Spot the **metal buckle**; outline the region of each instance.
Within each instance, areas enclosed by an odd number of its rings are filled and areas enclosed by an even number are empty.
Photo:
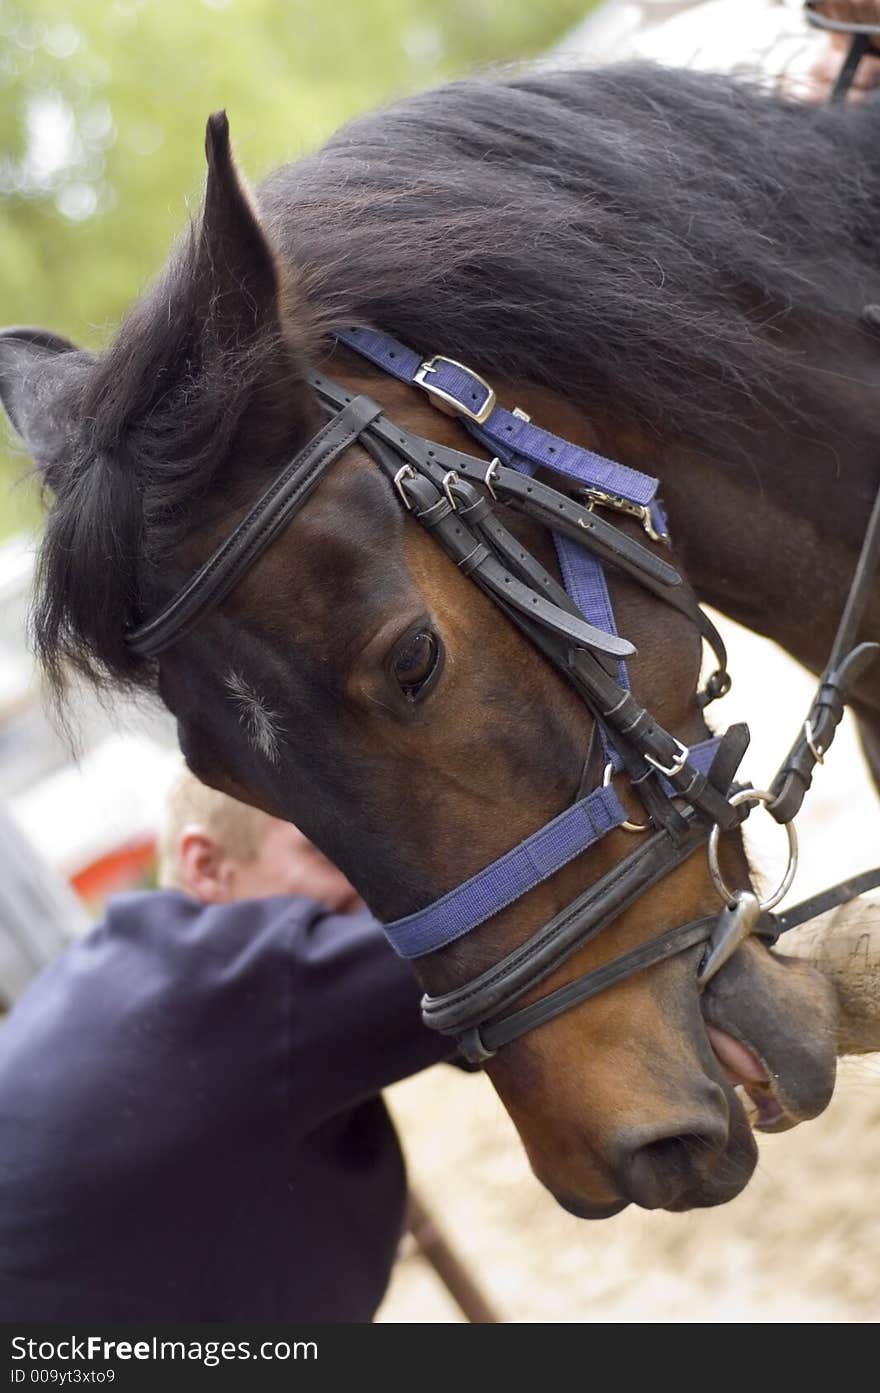
[[[402,481],[404,477],[413,479],[417,476],[415,470],[408,464],[404,464],[395,474],[393,482],[407,510],[412,511],[412,505],[407,497],[403,487]]]
[[[673,777],[681,772],[685,766],[690,754],[689,748],[676,739],[673,739],[678,751],[678,755],[672,765],[667,768],[649,754],[644,755],[645,760],[654,768],[668,777]]]
[[[794,822],[784,823],[788,841],[788,865],[781,881],[774,893],[757,903],[762,912],[773,909],[782,899],[792,884],[798,863],[798,841]],[[714,886],[725,903],[732,908],[737,904],[739,892],[731,891],[723,878],[718,859],[718,847],[721,829],[716,822],[711,829],[708,845],[708,856],[709,870]],[[745,802],[767,805],[775,801],[774,795],[765,790],[747,788],[735,794],[728,800],[731,807],[735,807]]]
[[[484,480],[484,484],[493,499],[497,502],[498,496],[493,486],[493,480],[498,480],[498,474],[497,472],[500,467],[500,460],[494,456],[487,470]]]
[[[453,511],[457,511],[457,504],[452,492],[452,487],[461,482],[459,475],[453,470],[449,470],[444,476],[442,483],[442,487],[448,501]]]
[[[803,728],[803,733],[805,741],[816,762],[820,765],[824,764],[825,749],[816,743],[811,720],[807,719],[804,723]]]
[[[587,509],[592,512],[597,505],[638,518],[650,540],[666,543],[670,541],[668,533],[659,533],[654,527],[649,506],[636,504],[618,495],[614,495],[595,488],[586,487],[582,491],[587,500]]]
[[[490,385],[481,376],[465,365],[444,355],[435,355],[421,364],[414,377],[414,382],[426,391],[437,409],[448,415],[465,417],[478,424],[484,423],[495,409],[496,403],[496,394]],[[478,411],[472,410],[443,389],[426,380],[427,375],[437,371],[436,365],[441,363],[456,367],[467,373],[486,390],[486,401]]]

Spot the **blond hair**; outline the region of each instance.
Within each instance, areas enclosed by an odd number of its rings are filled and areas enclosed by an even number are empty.
[[[164,888],[186,889],[181,873],[179,851],[181,836],[187,828],[197,828],[210,837],[224,853],[243,863],[251,862],[257,854],[270,821],[269,815],[203,784],[185,769],[175,781],[167,798],[164,816],[158,839],[158,884]]]

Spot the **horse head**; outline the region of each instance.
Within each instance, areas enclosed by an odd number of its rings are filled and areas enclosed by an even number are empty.
[[[572,804],[604,771],[594,717],[567,680],[416,523],[368,451],[355,441],[335,461],[300,511],[214,610],[156,659],[137,656],[125,639],[205,561],[325,420],[311,376],[316,369],[377,402],[388,419],[442,446],[474,454],[474,441],[412,388],[384,378],[326,337],[307,276],[280,251],[278,233],[235,171],[224,117],[208,126],[208,184],[203,216],[100,358],[40,330],[11,330],[0,341],[0,387],[9,415],[37,462],[53,499],[42,549],[35,631],[41,658],[57,685],[71,662],[94,681],[157,691],[178,722],[181,749],[199,779],[299,826],[342,868],[382,922],[404,919],[478,872]],[[750,938],[701,994],[697,979],[702,943],[677,953],[500,1048],[485,1066],[524,1142],[535,1173],[568,1210],[587,1217],[611,1215],[628,1202],[679,1209],[724,1202],[743,1188],[755,1165],[757,1147],[734,1083],[743,1082],[757,1104],[757,1125],[777,1130],[823,1110],[834,1082],[833,1009],[824,979]],[[637,649],[627,663],[634,696],[686,747],[709,737],[697,693],[701,648],[693,618],[616,572],[609,579],[618,629]],[[640,835],[619,826],[457,942],[416,958],[417,975],[431,995],[448,992],[491,968],[578,895],[626,861]],[[524,1005],[719,905],[703,854],[686,858],[520,999]],[[571,400],[521,376],[493,382],[500,399],[587,448],[594,444],[589,421]],[[549,571],[558,574],[552,539],[532,518],[509,518],[509,529]],[[723,837],[722,864],[729,883],[748,886],[749,873],[738,832]],[[633,824],[646,812],[623,774],[613,784]],[[634,519],[622,518],[620,532],[665,557]]]

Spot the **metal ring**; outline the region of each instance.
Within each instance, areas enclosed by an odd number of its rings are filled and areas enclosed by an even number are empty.
[[[650,830],[650,822],[639,824],[626,820],[619,825],[624,830],[635,833],[645,832]],[[610,787],[613,775],[613,766],[610,760],[606,765],[604,770],[602,782],[602,787]]]
[[[713,700],[722,698],[728,694],[732,686],[732,679],[729,672],[723,668],[718,668],[710,674],[705,684],[705,690]]]
[[[788,862],[785,873],[775,892],[763,900],[759,900],[759,907],[763,912],[774,908],[782,899],[792,884],[798,863],[798,840],[793,821],[784,824],[788,840]],[[730,890],[722,875],[718,860],[718,846],[721,829],[717,822],[711,829],[708,845],[708,861],[710,874],[715,888],[728,906],[732,907],[737,903],[735,893]],[[750,788],[742,790],[729,799],[730,806],[735,807],[745,802],[752,802],[766,805],[774,802],[774,796],[768,791]]]
[[[819,765],[824,764],[825,749],[820,745],[816,745],[811,721],[808,718],[804,723],[803,730],[804,738],[814,758]]]

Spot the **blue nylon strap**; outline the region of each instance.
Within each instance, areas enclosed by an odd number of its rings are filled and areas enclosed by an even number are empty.
[[[588,621],[603,632],[618,634],[605,572],[598,558],[570,538],[554,533],[553,539],[559,563],[564,589]],[[600,734],[606,760],[610,760],[615,770],[622,768],[622,760],[611,744],[604,726]],[[512,454],[502,462],[532,476],[537,466],[528,461],[522,461]],[[628,691],[630,686],[625,662],[621,659],[617,671],[617,682]]]
[[[570,538],[554,535],[554,542],[560,566],[564,589],[590,623],[604,632],[617,635],[617,631],[605,571],[597,558]],[[605,754],[615,770],[622,768],[622,760],[611,743],[604,725],[599,733]],[[629,691],[630,685],[625,661],[621,659],[617,667],[617,682],[623,688]]]
[[[503,856],[422,910],[385,926],[385,932],[399,956],[414,958],[451,943],[518,899],[622,823],[628,817],[612,787],[597,789],[570,807]]]
[[[402,957],[416,958],[450,944],[514,902],[623,823],[628,817],[613,787],[595,789],[494,862],[423,909],[385,926],[385,932],[396,952]],[[689,762],[705,774],[720,743],[715,738],[692,747]]]
[[[462,422],[473,436],[501,458],[502,462],[515,466],[515,459],[506,456],[520,456],[530,461],[533,466],[544,466],[560,473],[586,487],[598,489],[640,505],[653,504],[659,484],[657,479],[641,473],[555,435],[497,406],[487,421],[479,424],[466,420]]]
[[[515,464],[506,454],[515,454],[530,462],[533,467],[545,466],[567,475],[585,486],[600,489],[640,505],[653,505],[658,487],[658,480],[563,439],[496,405],[486,420],[478,424],[463,416],[461,421],[477,439],[506,464]],[[399,380],[426,389],[427,385],[440,389],[457,403],[463,412],[479,414],[494,394],[480,378],[465,367],[438,356],[430,372],[425,373],[423,384],[417,380],[424,363],[417,353],[380,331],[354,327],[335,332],[338,340]]]
[[[559,562],[564,589],[590,623],[606,633],[618,635],[604,570],[598,558],[570,538],[555,533],[553,538]],[[526,461],[519,461],[513,456],[512,466],[531,476],[537,467]],[[624,688],[629,689],[629,682],[625,663],[622,659],[618,666],[617,680]]]

